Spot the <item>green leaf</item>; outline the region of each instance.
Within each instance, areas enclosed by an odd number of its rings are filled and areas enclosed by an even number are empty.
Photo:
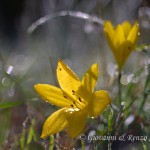
[[[54,136],[52,135],[51,134],[50,139],[49,150],[53,150],[54,146]]]
[[[32,140],[33,138],[36,143],[37,139],[36,133],[34,129],[35,121],[35,119],[33,119],[31,123],[31,125],[29,131],[27,140],[27,144],[30,144]]]
[[[10,128],[11,114],[9,110],[3,110],[2,112],[1,110],[0,117],[0,145],[2,146],[4,144],[9,133]]]
[[[13,101],[1,102],[0,105],[0,109],[10,108],[15,106],[23,104],[23,101],[17,100],[19,101]]]
[[[112,126],[113,114],[113,109],[110,107],[111,110],[109,115],[108,118],[108,133],[112,131]]]
[[[27,141],[27,144],[30,144],[32,140],[33,136],[33,130],[32,125],[29,130]]]
[[[24,150],[25,144],[25,129],[23,127],[20,140],[20,144],[21,150]]]

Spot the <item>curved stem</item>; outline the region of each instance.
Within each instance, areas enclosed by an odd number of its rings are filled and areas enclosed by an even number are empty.
[[[31,25],[28,29],[27,32],[30,34],[38,27],[53,19],[60,17],[70,16],[73,17],[81,19],[86,20],[95,24],[97,24],[101,26],[103,26],[104,20],[96,16],[90,15],[89,14],[78,11],[61,11],[59,12],[53,13],[45,16],[39,19],[32,24]]]

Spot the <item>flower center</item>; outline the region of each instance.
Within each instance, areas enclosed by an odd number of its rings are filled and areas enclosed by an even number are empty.
[[[72,89],[72,93],[71,97],[69,93],[68,98],[65,94],[64,97],[69,99],[72,100],[72,104],[70,105],[72,109],[73,107],[74,111],[78,109],[79,110],[85,110],[87,106],[87,104],[83,98],[80,94],[73,90]]]

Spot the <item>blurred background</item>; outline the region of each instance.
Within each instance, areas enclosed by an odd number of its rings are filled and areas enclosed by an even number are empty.
[[[0,81],[1,79],[0,88],[0,143],[3,149],[17,149],[17,143],[23,133],[27,138],[29,129],[33,126],[39,141],[32,144],[40,147],[47,146],[47,144],[41,144],[41,140],[39,138],[43,123],[48,115],[55,110],[55,106],[48,105],[40,99],[34,91],[33,86],[38,83],[46,83],[54,85],[57,85],[55,71],[58,59],[62,59],[66,64],[70,66],[81,79],[86,70],[94,63],[99,63],[100,75],[97,86],[98,89],[106,89],[110,91],[113,98],[117,90],[115,85],[116,67],[114,58],[106,41],[104,36],[102,24],[99,24],[86,19],[81,15],[80,17],[64,16],[57,17],[49,20],[44,23],[31,32],[28,32],[29,27],[40,18],[47,15],[51,15],[63,11],[73,11],[86,13],[92,16],[96,16],[103,20],[111,20],[115,25],[124,21],[124,20],[128,20],[132,23],[138,20],[140,28],[140,35],[138,45],[144,44],[149,46],[150,40],[150,0],[66,0],[16,0],[12,1],[6,0],[1,0],[0,3]],[[139,67],[147,66],[150,61],[149,56],[143,52],[140,49],[132,53],[125,66],[121,83],[125,86],[130,82],[133,75],[138,69]],[[135,89],[135,93],[140,94],[147,71],[146,67],[145,68],[144,72],[139,79],[134,79],[139,86]],[[149,47],[145,45],[144,49],[149,53]],[[148,104],[146,110],[150,108]]]

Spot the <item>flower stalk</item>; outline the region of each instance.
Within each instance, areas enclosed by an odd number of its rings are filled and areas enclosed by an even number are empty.
[[[121,72],[119,70],[118,79],[118,98],[120,105],[122,100],[121,93],[122,93],[121,88],[121,81],[120,83],[121,79]]]

